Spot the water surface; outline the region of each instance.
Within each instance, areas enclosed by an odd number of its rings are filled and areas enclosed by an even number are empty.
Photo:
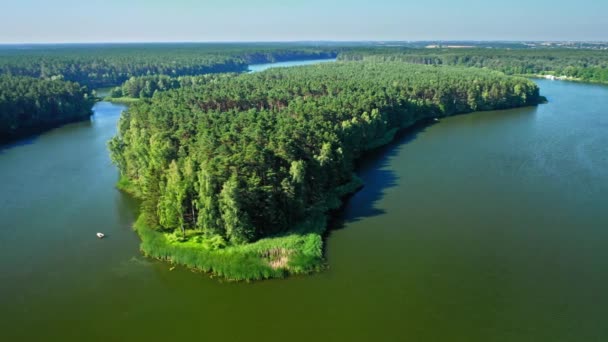
[[[116,122],[123,107],[103,102],[96,105],[93,120],[56,129],[29,141],[0,149],[0,330],[7,341],[61,340],[65,341],[154,340],[347,341],[608,341],[608,247],[608,108],[608,87],[538,80],[543,92],[551,102],[539,107],[456,116],[408,134],[363,161],[359,171],[367,186],[349,200],[327,240],[328,271],[313,275],[245,284],[224,283],[200,274],[140,257],[137,238],[130,227],[137,213],[137,203],[113,188],[118,176],[108,157],[106,142],[115,132]],[[100,230],[109,236],[101,241],[94,236]]]
[[[299,66],[310,65],[318,64],[323,63],[335,62],[337,60],[334,58],[332,59],[321,59],[301,61],[294,61],[273,63],[257,64],[249,65],[248,70],[250,72],[260,72],[272,68],[279,68]]]

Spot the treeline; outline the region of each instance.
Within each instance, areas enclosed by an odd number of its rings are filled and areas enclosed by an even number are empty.
[[[245,71],[250,63],[265,63],[279,61],[298,60],[336,57],[338,51],[329,47],[318,48],[303,45],[215,44],[140,44],[120,45],[113,45],[50,46],[6,49],[0,49],[0,74],[27,76],[46,79],[54,77],[62,77],[66,80],[80,83],[92,89],[102,87],[117,86],[134,76],[159,75],[180,76]]]
[[[486,68],[500,71],[510,75],[546,75],[566,76],[584,81],[608,83],[608,53],[596,50],[568,49],[516,49],[518,50],[481,48],[469,49],[432,49],[380,47],[365,47],[349,48],[343,47],[338,58],[343,61],[396,62],[403,62],[415,64],[463,66],[467,67]],[[148,75],[146,76],[132,77],[112,92],[111,97],[150,98],[156,92],[207,82],[210,78],[190,76]],[[272,55],[260,53],[252,53],[246,56],[251,63],[259,63],[274,59]],[[276,61],[289,56],[283,55]]]
[[[195,76],[188,76],[172,77],[165,75],[157,75],[132,77],[120,86],[112,89],[109,94],[109,98],[150,98],[157,93],[183,87],[191,87],[198,86],[221,79],[234,77],[238,74],[230,73],[223,74],[211,74]]]
[[[608,83],[608,51],[602,50],[576,49],[475,49],[418,49],[396,48],[361,48],[354,50],[346,51],[338,56],[341,61],[366,61],[375,62],[398,61],[417,64],[463,66],[498,70],[510,75],[545,75],[566,76],[592,82]]]
[[[502,48],[463,48],[459,49],[441,48],[431,49],[381,46],[370,44],[367,48],[361,44],[325,44],[317,46],[310,44],[242,44],[181,44],[75,45],[10,47],[0,49],[0,74],[41,78],[63,77],[67,81],[77,82],[90,88],[117,86],[134,77],[142,76],[165,75],[172,77],[199,75],[213,73],[239,73],[247,70],[249,64],[338,57],[342,60],[397,61],[420,64],[447,65],[487,68],[515,75],[548,74],[573,77],[586,81],[608,82],[608,52],[604,50],[545,48],[512,49]]]
[[[5,142],[39,132],[66,123],[88,118],[91,114],[91,108],[95,100],[86,89],[75,83],[59,80],[41,79],[0,75],[0,142]]]
[[[185,236],[190,231],[200,232],[205,239],[218,239],[230,245],[238,245],[283,232],[306,219],[333,190],[351,182],[354,162],[365,150],[390,142],[397,131],[425,119],[473,111],[532,105],[539,102],[539,90],[533,82],[496,72],[452,67],[438,67],[386,62],[382,63],[336,63],[297,68],[275,69],[260,73],[218,79],[200,86],[186,87],[165,92],[130,107],[121,117],[118,134],[110,143],[111,156],[123,176],[122,185],[143,199],[142,211],[150,226],[176,231]]]

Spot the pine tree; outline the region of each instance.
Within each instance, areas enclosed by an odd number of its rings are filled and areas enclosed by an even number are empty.
[[[251,240],[253,236],[253,228],[248,219],[246,211],[241,210],[241,206],[239,200],[239,193],[237,176],[233,174],[229,180],[225,182],[219,196],[219,204],[223,222],[226,230],[226,234],[229,240],[234,244],[242,244]]]
[[[186,188],[179,170],[178,165],[173,159],[166,174],[166,181],[161,184],[161,194],[158,205],[158,211],[159,221],[162,226],[166,228],[180,228],[185,237],[184,214],[184,208],[183,203],[186,196]]]

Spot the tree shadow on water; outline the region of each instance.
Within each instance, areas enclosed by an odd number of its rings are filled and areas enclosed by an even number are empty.
[[[37,134],[26,138],[23,138],[9,142],[4,143],[0,143],[0,154],[4,153],[6,151],[17,147],[29,145],[34,144],[40,135],[41,134]]]
[[[424,122],[416,125],[408,129],[399,132],[393,141],[387,145],[368,152],[358,161],[356,168],[356,174],[364,181],[364,187],[359,191],[345,198],[341,208],[331,213],[328,228],[328,235],[332,231],[343,229],[349,223],[355,222],[365,218],[373,217],[379,215],[385,214],[385,210],[376,207],[377,202],[383,198],[387,189],[397,186],[399,181],[398,177],[393,170],[388,167],[392,159],[399,154],[403,146],[411,142],[417,138],[419,134],[424,132],[427,127],[435,123]]]

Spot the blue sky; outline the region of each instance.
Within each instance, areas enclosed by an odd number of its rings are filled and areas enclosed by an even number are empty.
[[[300,1],[254,0],[107,0],[98,2],[82,0],[3,0],[0,12],[0,43],[85,42],[182,41],[288,41],[311,40],[608,40],[608,0],[512,0],[508,1],[476,0],[377,0],[373,1],[355,0],[304,0]]]

